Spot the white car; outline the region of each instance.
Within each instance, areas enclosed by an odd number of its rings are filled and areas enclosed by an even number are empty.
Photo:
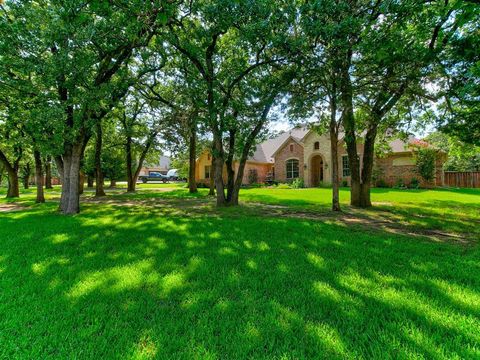
[[[179,180],[178,169],[170,169],[167,173],[166,175],[167,179],[172,181]]]

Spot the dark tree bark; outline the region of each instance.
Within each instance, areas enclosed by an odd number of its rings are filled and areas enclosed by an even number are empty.
[[[116,186],[116,180],[112,179],[110,179],[110,184],[109,188],[115,188]]]
[[[82,195],[84,192],[85,177],[85,173],[81,170],[79,172],[79,195]]]
[[[36,195],[36,203],[43,203],[45,202],[44,191],[44,186],[43,167],[41,155],[39,151],[38,150],[34,150],[35,169]]]
[[[130,192],[135,192],[136,188],[136,183],[137,179],[134,176],[133,166],[132,151],[132,139],[129,135],[128,137],[127,135],[125,148],[126,152],[126,156],[127,184],[127,191]]]
[[[62,186],[62,191],[60,203],[60,209],[62,213],[67,215],[79,213],[80,209],[79,203],[80,193],[80,164],[83,148],[82,144],[77,143],[66,147],[64,154],[59,167],[59,159],[56,157],[57,165],[61,174]]]
[[[127,182],[127,192],[136,192],[136,183],[140,172],[146,157],[149,151],[153,145],[158,132],[153,130],[149,135],[146,143],[142,151],[136,168],[134,169],[133,163],[133,159],[132,146],[133,141],[131,136],[127,135],[125,148],[126,152]]]
[[[374,159],[374,150],[375,140],[377,133],[377,125],[373,124],[367,131],[365,138],[363,160],[362,172],[361,176],[362,182],[361,181],[360,202],[360,207],[365,208],[372,206],[370,195],[371,183],[373,169]]]
[[[19,179],[18,175],[19,165],[21,159],[21,155],[16,158],[12,163],[8,160],[5,154],[0,150],[0,161],[4,166],[8,176],[8,183],[7,198],[14,198],[19,197]]]
[[[62,170],[64,169],[63,160],[61,156],[55,156],[54,158],[55,162],[60,178],[60,182],[62,185],[64,181],[63,179],[63,175],[64,171]]]
[[[225,162],[227,173],[227,195],[226,199],[227,203],[231,203],[234,191],[235,183],[235,171],[233,167],[233,163],[235,150],[235,145],[236,129],[230,129],[229,134],[229,146],[227,158]]]
[[[101,120],[97,120],[95,128],[96,128],[96,133],[95,156],[95,174],[96,180],[95,197],[101,197],[106,195],[104,189],[104,176],[101,165],[101,159],[103,140],[103,134]]]
[[[214,159],[213,153],[212,155],[212,162],[210,174],[209,189],[209,196],[215,196],[215,175],[215,170],[213,165],[215,161]]]
[[[332,178],[332,211],[341,211],[339,199],[339,173],[338,150],[338,132],[332,133],[331,131],[330,135],[331,141],[331,156]]]
[[[337,79],[333,78],[333,84],[332,95],[330,99],[330,110],[331,114],[329,127],[330,131],[331,153],[331,161],[332,183],[332,211],[341,211],[339,199],[339,175],[338,152],[338,141],[339,125],[336,114],[337,112],[337,107],[336,80]]]
[[[133,150],[132,125],[133,127],[132,119],[128,119],[125,112],[121,118],[121,123],[125,133],[125,150],[126,162],[127,184],[127,192],[136,192],[136,185],[138,177],[144,162],[147,155],[154,143],[155,139],[158,134],[158,130],[152,130],[148,136],[145,145],[143,146],[137,166],[134,169],[134,158]],[[134,121],[140,112],[141,108],[137,108],[138,112],[135,113],[133,120]]]
[[[52,183],[51,163],[51,157],[49,154],[46,158],[45,165],[45,188],[47,189],[51,189],[53,188]]]
[[[214,156],[212,160],[214,160],[212,168],[214,169],[214,176],[216,195],[216,202],[217,206],[225,206],[226,202],[224,187],[223,175],[224,157],[222,139],[221,135],[215,132],[214,137]]]
[[[197,138],[196,131],[195,127],[192,126],[190,130],[189,141],[189,172],[188,176],[189,190],[190,193],[194,193],[198,192],[197,188],[195,175],[196,171],[196,144]]]
[[[94,186],[94,177],[90,175],[87,175],[87,187],[89,188],[93,188]]]
[[[344,62],[340,65],[340,91],[341,95],[340,99],[342,104],[342,121],[345,131],[345,141],[347,145],[347,152],[349,160],[351,179],[351,197],[350,202],[352,206],[360,206],[360,196],[361,186],[359,157],[357,153],[356,130],[353,106],[353,90],[349,71],[350,69],[352,55],[349,51],[345,56]]]
[[[263,109],[262,114],[259,120],[256,124],[254,128],[249,134],[246,139],[245,143],[243,147],[241,156],[240,158],[238,170],[229,201],[228,200],[228,205],[235,206],[239,204],[239,193],[242,185],[245,167],[247,159],[251,149],[255,142],[255,140],[263,127],[267,119],[268,114],[272,106],[276,96],[275,92],[267,101]]]
[[[8,183],[7,198],[15,198],[19,197],[19,182],[18,171],[16,172],[8,172]]]
[[[29,183],[31,174],[31,170],[30,163],[27,163],[23,168],[23,173],[24,171],[23,179],[22,177],[24,189],[29,189]]]

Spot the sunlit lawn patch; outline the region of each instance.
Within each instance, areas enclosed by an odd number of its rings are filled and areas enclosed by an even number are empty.
[[[207,206],[204,191],[192,197],[183,188],[172,192],[140,192],[136,195],[108,195],[115,203],[84,201],[81,214],[67,217],[56,214],[58,189],[48,193],[49,203],[42,205],[32,205],[33,192],[24,197],[25,210],[0,213],[0,358],[139,358],[295,359],[302,358],[480,358],[480,252],[475,241],[466,246],[448,242],[443,243],[330,221],[283,217],[259,216],[254,207],[203,211],[197,205]],[[374,200],[382,202],[398,216],[417,207],[423,210],[428,223],[435,225],[435,216],[447,216],[451,208],[465,212],[464,218],[477,219],[479,192],[400,192],[394,190],[374,193]],[[296,192],[254,189],[242,191],[242,200],[295,207],[301,205],[289,203],[293,194],[306,203],[306,209],[328,208],[328,189],[303,190]],[[462,227],[461,222],[454,220],[447,228]],[[342,189],[342,200],[346,202],[348,193]]]

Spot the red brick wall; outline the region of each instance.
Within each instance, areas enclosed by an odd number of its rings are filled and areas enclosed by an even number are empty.
[[[376,168],[380,174],[377,178],[384,180],[388,186],[394,186],[398,184],[398,179],[402,179],[403,183],[408,186],[413,178],[416,178],[419,182],[421,187],[443,186],[443,164],[446,160],[444,155],[440,154],[437,157],[436,163],[435,180],[430,183],[426,183],[416,171],[416,165],[393,165],[393,160],[395,159],[407,157],[412,157],[412,153],[407,153],[391,154],[384,158],[378,158],[375,160],[374,171],[375,174]],[[345,147],[341,144],[339,147],[339,169],[340,181],[346,180],[350,186],[350,176],[346,177],[343,177],[342,156],[347,154]],[[357,144],[357,152],[359,153],[361,162],[362,164],[363,150],[363,144]]]
[[[286,161],[290,159],[294,158],[299,160],[299,178],[304,178],[304,150],[302,146],[292,140],[287,142],[275,155],[275,180],[279,182],[286,182],[292,180],[286,178]],[[290,145],[293,145],[293,152],[290,148]]]
[[[242,181],[243,184],[246,185],[250,184],[249,178],[249,174],[250,170],[256,170],[258,179],[257,182],[260,183],[264,183],[267,175],[269,173],[272,171],[273,164],[267,164],[255,163],[247,161],[245,165],[244,173]],[[239,165],[238,161],[235,164],[235,173],[237,173]]]
[[[443,186],[443,163],[444,161],[443,156],[437,156],[435,175],[435,179],[431,182],[425,182],[417,172],[417,169],[415,165],[393,165],[394,158],[395,159],[414,156],[410,153],[405,153],[403,154],[393,154],[384,158],[376,159],[376,167],[380,170],[378,178],[384,180],[388,186],[394,186],[398,184],[399,179],[401,179],[405,185],[409,185],[414,177],[419,181],[421,187]]]

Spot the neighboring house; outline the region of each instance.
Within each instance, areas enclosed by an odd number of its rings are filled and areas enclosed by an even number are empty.
[[[171,161],[170,157],[161,155],[163,156],[160,156],[158,164],[147,164],[143,167],[142,167],[140,171],[139,176],[147,176],[152,172],[158,172],[165,175],[168,171],[170,169],[170,165]]]
[[[247,184],[252,183],[251,179],[256,178],[259,184],[271,179],[280,182],[289,182],[297,178],[303,178],[307,187],[315,187],[321,184],[331,184],[331,157],[330,140],[328,135],[319,135],[316,131],[310,130],[305,127],[295,127],[289,131],[281,134],[258,145],[253,155],[247,161],[243,179],[243,183]],[[401,181],[406,184],[410,183],[413,178],[417,178],[423,185],[443,186],[443,164],[446,158],[442,152],[437,158],[436,165],[436,177],[433,184],[424,184],[416,173],[412,149],[408,146],[416,139],[410,138],[407,142],[397,139],[389,143],[391,151],[383,157],[375,159],[374,172],[377,181],[383,180],[386,185],[392,186]],[[211,156],[207,150],[197,160],[197,182],[209,183],[211,169]],[[339,141],[339,171],[340,181],[350,183],[350,175],[349,162],[342,134]],[[361,160],[363,153],[363,144],[359,143],[356,147]],[[238,168],[238,160],[234,164],[235,173]],[[224,168],[224,178],[226,178],[226,172]],[[252,172],[256,173],[256,176],[252,176]]]

